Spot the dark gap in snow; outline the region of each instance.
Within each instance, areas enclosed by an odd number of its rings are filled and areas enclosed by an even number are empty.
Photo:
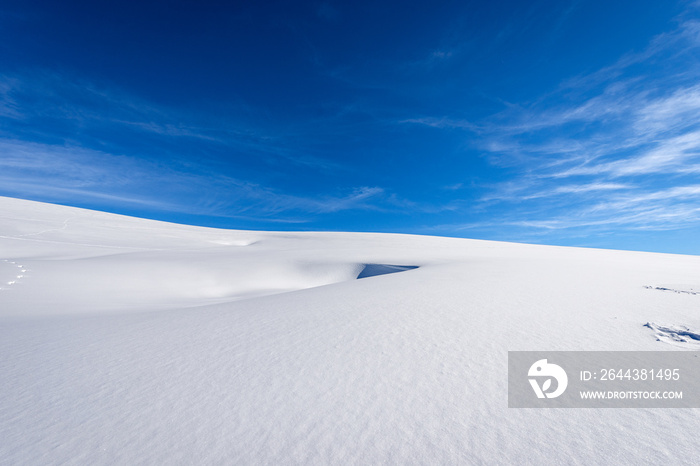
[[[403,266],[399,265],[377,264],[365,264],[365,266],[357,277],[359,279],[400,272],[401,272],[418,268],[418,266]]]

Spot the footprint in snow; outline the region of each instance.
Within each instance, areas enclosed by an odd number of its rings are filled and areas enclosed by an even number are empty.
[[[672,292],[678,294],[700,295],[700,286],[696,285],[677,285],[673,284],[675,285],[645,286],[643,288],[661,291]]]
[[[7,267],[0,268],[0,271],[9,269],[9,273],[4,273],[0,274],[0,290],[8,289],[10,287],[17,284],[21,280],[25,277],[24,273],[28,271],[23,265],[16,262],[5,259],[1,262],[7,264]],[[13,277],[9,279],[8,275]],[[13,274],[17,274],[13,276]]]
[[[687,349],[700,350],[700,332],[693,331],[689,327],[681,325],[673,325],[657,324],[653,322],[647,322],[644,326],[653,330],[657,340],[678,347]]]

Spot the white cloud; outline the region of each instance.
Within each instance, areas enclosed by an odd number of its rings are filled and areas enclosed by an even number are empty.
[[[584,164],[564,169],[547,175],[556,178],[561,178],[585,175],[606,175],[612,177],[627,177],[648,174],[685,173],[694,171],[700,163],[700,131],[693,131],[658,142],[650,149],[641,150],[640,154],[607,162],[602,162],[596,158]]]
[[[19,122],[25,139],[32,140],[59,139],[71,145],[71,135],[79,135],[83,138],[94,137],[95,147],[118,146],[127,141],[158,140],[167,144],[197,144],[198,153],[210,150],[236,150],[268,160],[272,163],[282,163],[310,168],[323,172],[343,170],[343,166],[294,147],[283,132],[271,130],[268,124],[257,123],[257,112],[245,105],[228,103],[225,117],[215,118],[207,114],[198,115],[175,108],[155,104],[112,86],[82,80],[66,74],[43,72],[18,75],[0,75],[0,123],[4,117],[7,124],[4,134],[14,138],[20,138],[9,129],[13,123]]]
[[[425,117],[421,118],[415,118],[402,120],[397,123],[404,124],[414,124],[443,129],[448,128],[455,128],[466,129],[475,131],[479,129],[478,126],[467,120],[453,119],[445,117],[440,118],[430,117]]]
[[[633,123],[634,129],[639,133],[649,133],[658,134],[669,133],[696,125],[700,119],[700,85],[678,89],[669,96],[656,99],[652,99],[638,110]]]
[[[215,173],[203,166],[188,166],[186,171],[137,158],[71,146],[59,146],[0,139],[0,190],[8,195],[19,194],[63,201],[94,199],[156,207],[166,210],[196,214],[221,215],[237,217],[251,211],[256,212],[257,220],[265,220],[268,216],[279,215],[275,220],[283,221],[294,215],[309,215],[357,209],[381,209],[380,205],[386,202],[384,189],[377,187],[359,187],[342,196],[300,196],[284,193],[272,188]]]
[[[700,66],[688,67],[684,58],[700,49],[700,23],[693,20],[680,23],[677,30],[657,36],[644,51],[623,57],[614,65],[592,74],[569,81],[556,92],[545,97],[528,108],[513,106],[482,127],[482,147],[490,153],[492,163],[513,169],[520,168],[521,174],[508,182],[499,184],[482,198],[483,202],[516,203],[527,208],[512,211],[502,222],[519,227],[552,231],[576,228],[599,228],[616,227],[654,229],[680,228],[700,223],[700,186],[693,183],[700,170],[700,85]],[[665,60],[661,72],[649,62]],[[440,118],[424,119],[423,124],[441,122]]]

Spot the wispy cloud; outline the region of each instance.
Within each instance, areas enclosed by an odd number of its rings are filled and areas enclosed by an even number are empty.
[[[413,118],[401,120],[398,121],[399,124],[414,124],[427,126],[440,129],[453,128],[473,130],[478,130],[479,128],[477,125],[469,121],[461,119],[455,119],[447,117],[422,117],[420,118]]]
[[[128,125],[146,132],[196,138],[212,139],[205,129],[182,123],[179,113],[172,109],[159,108],[122,91],[98,86],[93,83],[72,76],[46,72],[35,72],[22,75],[0,75],[0,116],[30,123],[40,119],[59,119],[79,125],[121,124]]]
[[[246,218],[261,221],[289,221],[300,222],[302,218],[318,214],[360,209],[382,210],[391,206],[384,189],[377,187],[358,187],[340,196],[306,196],[289,194],[273,188],[209,171],[204,167],[188,167],[184,170],[131,156],[117,155],[74,146],[62,146],[0,139],[0,188],[5,195],[18,195],[38,197],[60,202],[104,200],[181,213]]]
[[[82,145],[98,149],[108,146],[119,151],[127,140],[145,145],[150,141],[161,150],[169,145],[177,152],[181,151],[184,143],[190,145],[200,153],[230,151],[242,152],[253,155],[271,165],[282,164],[303,167],[323,172],[343,170],[343,166],[337,162],[316,155],[290,142],[293,136],[286,134],[285,130],[265,122],[264,114],[241,103],[235,104],[228,103],[225,109],[213,107],[210,111],[195,113],[178,108],[155,104],[107,84],[100,84],[66,74],[44,71],[0,76],[0,135],[9,138],[30,140],[59,140],[67,144],[74,144],[77,138]]]
[[[700,167],[700,65],[696,58],[700,47],[700,22],[687,13],[678,17],[678,27],[651,40],[646,49],[625,55],[612,65],[592,73],[567,80],[554,91],[526,104],[512,105],[488,119],[471,123],[447,115],[407,119],[403,122],[443,129],[465,129],[490,163],[514,173],[509,179],[495,184],[481,197],[480,202],[493,208],[518,207],[505,210],[500,223],[528,230],[555,231],[616,228],[665,230],[700,225],[700,192],[696,183]],[[464,228],[482,228],[484,223],[472,222],[460,226]]]
[[[648,174],[693,173],[700,171],[700,131],[693,131],[666,139],[644,142],[653,146],[649,149],[642,148],[642,143],[637,147],[641,154],[610,161],[600,161],[596,159],[588,161],[584,164],[553,173],[549,176],[557,178],[569,177],[579,175],[606,175],[617,178]]]

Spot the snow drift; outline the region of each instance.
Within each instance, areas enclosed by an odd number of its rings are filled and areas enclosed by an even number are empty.
[[[0,197],[0,464],[585,464],[692,463],[700,446],[698,410],[543,410],[507,408],[507,350],[697,350],[700,262],[699,257],[554,247],[403,235],[344,233],[285,233],[217,230],[164,223]],[[695,283],[667,293],[668,283]]]

